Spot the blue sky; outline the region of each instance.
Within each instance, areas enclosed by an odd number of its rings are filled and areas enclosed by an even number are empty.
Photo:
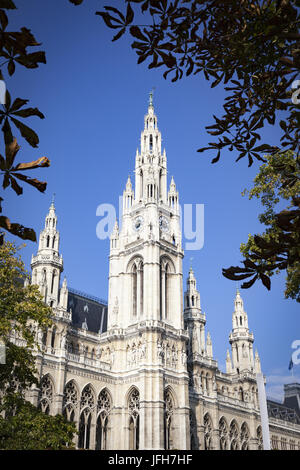
[[[56,193],[56,205],[66,277],[70,286],[102,298],[107,298],[109,241],[96,238],[96,226],[99,220],[95,213],[99,204],[108,203],[117,206],[129,173],[133,177],[135,151],[138,146],[150,90],[155,86],[154,105],[167,154],[169,182],[173,174],[179,192],[181,204],[205,204],[204,247],[198,251],[186,251],[184,262],[184,287],[191,256],[201,298],[201,305],[207,316],[207,328],[212,336],[214,355],[218,359],[220,368],[224,368],[236,286],[222,276],[222,267],[240,264],[241,256],[239,250],[240,243],[246,241],[249,234],[263,231],[256,217],[261,210],[259,202],[241,196],[242,189],[250,187],[259,166],[255,163],[248,169],[246,159],[236,163],[234,153],[226,152],[216,165],[209,163],[216,153],[196,153],[197,148],[205,146],[211,140],[204,127],[213,123],[212,114],[220,116],[225,93],[222,86],[212,89],[202,76],[196,75],[175,83],[163,80],[161,69],[149,71],[144,64],[138,66],[128,38],[123,38],[115,43],[111,42],[112,33],[94,11],[102,9],[104,4],[121,5],[121,1],[116,2],[89,0],[79,7],[75,7],[66,0],[27,0],[23,2],[16,0],[19,10],[9,13],[11,25],[30,27],[46,52],[47,64],[30,71],[17,66],[16,76],[7,79],[7,85],[13,97],[27,98],[31,107],[38,107],[45,115],[45,119],[32,118],[25,123],[36,130],[40,138],[39,149],[32,149],[22,138],[18,162],[34,160],[44,155],[51,159],[51,168],[35,171],[34,175],[49,183],[44,195],[29,187],[24,188],[24,195],[19,197],[9,189],[1,192],[5,199],[3,213],[15,221],[40,231],[53,194]],[[284,275],[272,278],[272,289],[270,293],[260,284],[241,292],[262,364],[262,368],[267,377],[267,390],[270,397],[281,399],[283,383],[300,380],[300,365],[294,367],[294,378],[288,370],[292,342],[300,337],[299,304],[283,297]],[[29,269],[31,254],[37,250],[36,244],[29,242],[23,250],[23,259]],[[278,143],[278,128],[270,127],[263,131],[269,141]]]

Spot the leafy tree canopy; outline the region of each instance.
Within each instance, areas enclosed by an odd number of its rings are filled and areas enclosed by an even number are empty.
[[[52,326],[51,314],[52,310],[44,302],[37,286],[24,283],[28,276],[16,246],[8,242],[3,242],[0,248],[0,340],[6,347],[6,359],[4,364],[0,364],[0,412],[5,410],[5,419],[0,416],[0,449],[62,449],[66,445],[71,446],[75,427],[73,423],[67,423],[62,416],[47,416],[28,402],[24,400],[24,391],[34,384],[39,385],[33,350],[39,347],[36,340],[37,329],[46,329]]]
[[[223,270],[224,276],[232,280],[242,280],[252,277],[249,281],[243,283],[241,287],[248,288],[252,286],[257,279],[261,279],[264,285],[269,289],[271,285],[270,277],[284,269],[287,275],[286,280],[285,298],[292,298],[300,302],[300,180],[300,165],[293,152],[289,151],[284,154],[266,155],[267,162],[261,166],[259,172],[255,178],[253,188],[243,193],[249,195],[249,199],[260,198],[265,210],[259,217],[259,221],[267,227],[266,231],[259,235],[249,235],[247,243],[241,245],[241,252],[245,258],[244,267],[231,267]],[[287,204],[285,209],[277,213],[274,209],[285,202]]]
[[[55,450],[71,449],[75,446],[72,441],[75,430],[75,424],[66,421],[62,415],[50,416],[43,413],[30,403],[20,399],[14,402],[15,414],[4,418],[0,416],[0,449],[9,450]]]
[[[258,278],[270,290],[270,276],[282,270],[287,272],[286,296],[299,300],[300,291],[299,272],[300,255],[299,236],[299,203],[300,125],[299,92],[296,81],[300,68],[299,0],[173,0],[125,0],[123,12],[113,6],[106,6],[95,14],[101,16],[107,26],[116,32],[112,40],[116,41],[127,32],[133,37],[132,47],[138,56],[138,64],[148,61],[148,69],[163,67],[163,78],[171,77],[172,83],[188,75],[202,73],[206,80],[212,81],[211,88],[223,83],[228,94],[223,105],[223,116],[214,116],[214,124],[206,126],[208,134],[217,138],[197,152],[216,151],[212,163],[218,162],[224,149],[234,152],[237,161],[246,157],[250,167],[255,159],[266,163],[261,168],[249,197],[260,197],[263,205],[268,209],[260,217],[260,221],[269,227],[263,235],[250,236],[247,244],[240,247],[245,258],[244,267],[231,267],[223,270],[223,275],[230,279],[239,280],[251,277],[249,281],[243,283],[241,287],[250,288]],[[261,130],[265,124],[274,124],[283,110],[287,119],[280,119],[280,147],[268,142],[258,142],[262,140]],[[277,215],[273,207],[282,199],[289,199],[288,207]]]
[[[223,105],[224,113],[220,118],[214,116],[215,123],[206,127],[210,135],[217,137],[217,141],[209,143],[208,147],[201,148],[197,151],[213,150],[217,152],[212,162],[218,162],[223,149],[227,148],[237,155],[236,161],[247,156],[250,167],[255,159],[263,161],[263,154],[267,152],[273,154],[279,151],[278,147],[268,143],[258,144],[261,137],[259,130],[267,123],[274,125],[278,111],[285,110],[288,116],[282,131],[281,141],[284,148],[294,150],[298,155],[300,148],[299,134],[300,120],[300,109],[291,99],[292,92],[291,87],[300,69],[299,26],[299,1],[245,0],[174,0],[134,0],[123,2],[127,4],[125,13],[112,6],[104,6],[105,11],[95,13],[102,17],[106,25],[116,31],[113,41],[117,40],[127,31],[133,38],[132,47],[138,56],[138,64],[150,59],[148,69],[162,67],[164,79],[171,75],[173,82],[185,76],[202,73],[207,80],[213,80],[212,87],[222,83],[229,85],[224,89],[230,92]]]

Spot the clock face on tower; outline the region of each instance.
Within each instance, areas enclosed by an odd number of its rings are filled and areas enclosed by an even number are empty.
[[[142,216],[138,216],[134,219],[133,224],[133,228],[135,231],[139,231],[142,228],[143,224],[143,218]]]
[[[166,218],[162,216],[160,216],[159,221],[159,226],[162,231],[167,232],[169,231],[169,223],[167,219],[168,218]]]

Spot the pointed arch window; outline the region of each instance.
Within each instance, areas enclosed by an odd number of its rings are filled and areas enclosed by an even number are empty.
[[[50,414],[51,406],[53,399],[53,394],[54,394],[52,382],[48,374],[42,378],[40,386],[39,399],[39,409],[48,415]]]
[[[224,417],[222,417],[219,422],[219,427],[220,445],[220,449],[223,450],[227,450],[228,448],[228,427],[226,421]]]
[[[170,310],[170,286],[171,270],[170,265],[168,261],[162,258],[160,265],[160,302],[161,320],[165,320],[169,318]]]
[[[50,237],[48,234],[47,239],[47,249],[50,245]]]
[[[139,258],[134,261],[131,272],[132,280],[132,310],[133,318],[139,319],[143,314],[143,304],[144,278],[144,274],[143,261]]]
[[[263,450],[263,441],[262,430],[261,426],[258,426],[256,435],[257,439],[257,442],[258,450]]]
[[[239,430],[236,421],[232,421],[230,425],[229,437],[230,441],[230,450],[238,450],[239,448]]]
[[[52,333],[51,336],[51,348],[53,349],[55,347],[56,331],[56,327],[53,327]]]
[[[108,433],[108,428],[109,414],[111,410],[111,399],[108,391],[104,389],[100,393],[98,399],[97,407],[98,415],[96,429],[96,450],[103,450],[107,449]]]
[[[64,391],[63,404],[64,409],[63,413],[65,417],[68,421],[73,422],[75,421],[75,410],[78,404],[78,392],[76,387],[73,381],[71,381],[66,384]]]
[[[52,273],[51,284],[51,294],[53,293],[55,280],[56,275],[56,271],[54,269]]]
[[[81,395],[80,404],[81,412],[79,422],[79,430],[78,447],[82,449],[90,449],[90,441],[91,419],[91,411],[94,407],[95,403],[95,397],[92,389],[90,385],[86,385],[83,390]]]
[[[144,198],[143,197],[143,172],[141,169],[140,174],[140,199]]]
[[[139,450],[139,437],[140,425],[139,421],[140,399],[140,395],[138,390],[135,387],[131,392],[129,396],[128,402],[129,418],[129,450]]]
[[[244,422],[241,427],[240,442],[241,440],[241,449],[244,450],[249,450],[249,444],[250,434],[248,426],[246,422]]]
[[[191,450],[198,450],[199,448],[199,441],[197,433],[197,423],[195,413],[191,408],[190,411],[190,432],[191,446]]]
[[[90,440],[91,418],[91,414],[90,410],[87,408],[81,412],[79,423],[79,432],[78,445],[79,449],[89,449],[90,447]]]

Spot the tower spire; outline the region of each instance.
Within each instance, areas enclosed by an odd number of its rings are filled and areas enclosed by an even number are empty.
[[[239,373],[244,370],[248,370],[250,372],[254,372],[253,344],[254,340],[253,333],[250,333],[248,326],[248,316],[244,309],[243,301],[240,294],[238,287],[237,288],[234,303],[234,309],[232,317],[232,331],[229,338],[232,350],[232,364],[234,373]]]
[[[62,255],[59,254],[59,243],[60,239],[59,232],[57,229],[57,216],[55,210],[54,201],[55,193],[52,198],[51,204],[45,219],[44,229],[40,233],[38,250],[37,255],[32,257],[31,267],[32,269],[32,284],[36,284],[40,286],[41,291],[46,303],[51,306],[55,307],[59,306],[60,277],[63,270],[63,260]],[[65,284],[64,291],[65,298],[67,296],[67,288]],[[64,301],[62,307],[66,309],[66,301]]]
[[[153,98],[154,90],[153,87],[149,94],[149,106],[152,106],[153,108]]]

